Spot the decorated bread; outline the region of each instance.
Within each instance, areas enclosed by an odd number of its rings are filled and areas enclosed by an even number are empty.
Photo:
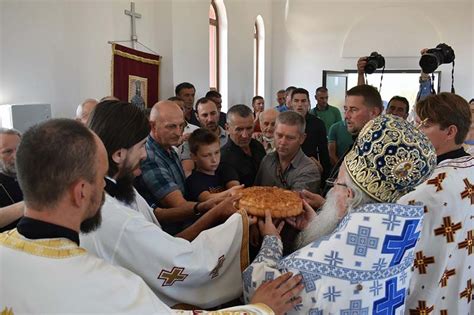
[[[271,211],[272,218],[285,218],[300,215],[303,211],[302,201],[297,192],[275,187],[260,187],[256,186],[243,189],[240,193],[241,197],[236,205],[239,209],[244,210],[249,214],[261,217],[264,217],[267,209]]]

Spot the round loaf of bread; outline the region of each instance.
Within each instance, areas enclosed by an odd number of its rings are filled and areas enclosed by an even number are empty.
[[[298,193],[280,188],[276,187],[255,186],[243,189],[239,193],[241,196],[236,206],[239,209],[244,210],[249,214],[256,216],[263,217],[265,216],[265,210],[270,210],[271,212],[272,218],[285,218],[300,215],[303,211],[302,201]]]

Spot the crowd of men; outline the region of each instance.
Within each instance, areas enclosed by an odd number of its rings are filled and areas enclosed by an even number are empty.
[[[222,97],[216,90],[195,101],[196,88],[187,81],[176,86],[174,96],[154,104],[148,112],[111,96],[99,100],[87,99],[77,108],[76,119],[52,119],[32,127],[22,135],[12,129],[0,129],[0,229],[1,280],[0,289],[0,309],[8,314],[65,312],[186,313],[185,309],[217,310],[240,313],[349,314],[466,314],[473,313],[474,183],[474,157],[468,153],[474,137],[472,118],[474,105],[456,94],[418,95],[415,122],[407,122],[410,104],[405,97],[392,96],[385,110],[378,90],[362,81],[347,92],[343,112],[328,103],[329,92],[324,86],[315,89],[313,109],[307,89],[291,86],[276,93],[277,106],[266,106],[262,96],[255,96],[249,106],[237,103],[222,113]],[[302,199],[304,214],[281,221],[272,220],[269,210],[264,218],[256,218],[235,207],[241,188],[252,186],[275,186],[299,192]],[[359,59],[358,70],[363,69],[365,58]]]

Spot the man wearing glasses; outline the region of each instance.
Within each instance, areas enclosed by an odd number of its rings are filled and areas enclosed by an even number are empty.
[[[425,210],[423,228],[415,251],[414,272],[410,285],[410,293],[406,301],[406,312],[414,313],[451,314],[467,314],[473,310],[472,296],[474,281],[472,268],[474,261],[473,247],[474,241],[474,225],[472,220],[474,213],[474,157],[466,153],[462,146],[470,127],[472,117],[468,102],[458,95],[450,93],[441,93],[437,95],[429,95],[416,105],[416,120],[418,127],[431,141],[436,151],[438,164],[432,176],[414,191],[401,198],[399,203],[404,204],[423,203]]]

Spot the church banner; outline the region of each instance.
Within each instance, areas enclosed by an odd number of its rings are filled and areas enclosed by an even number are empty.
[[[111,75],[112,79],[112,95],[123,101],[129,102],[142,109],[153,106],[158,101],[159,93],[159,68],[161,56],[147,53],[116,44],[112,44],[112,71]]]

